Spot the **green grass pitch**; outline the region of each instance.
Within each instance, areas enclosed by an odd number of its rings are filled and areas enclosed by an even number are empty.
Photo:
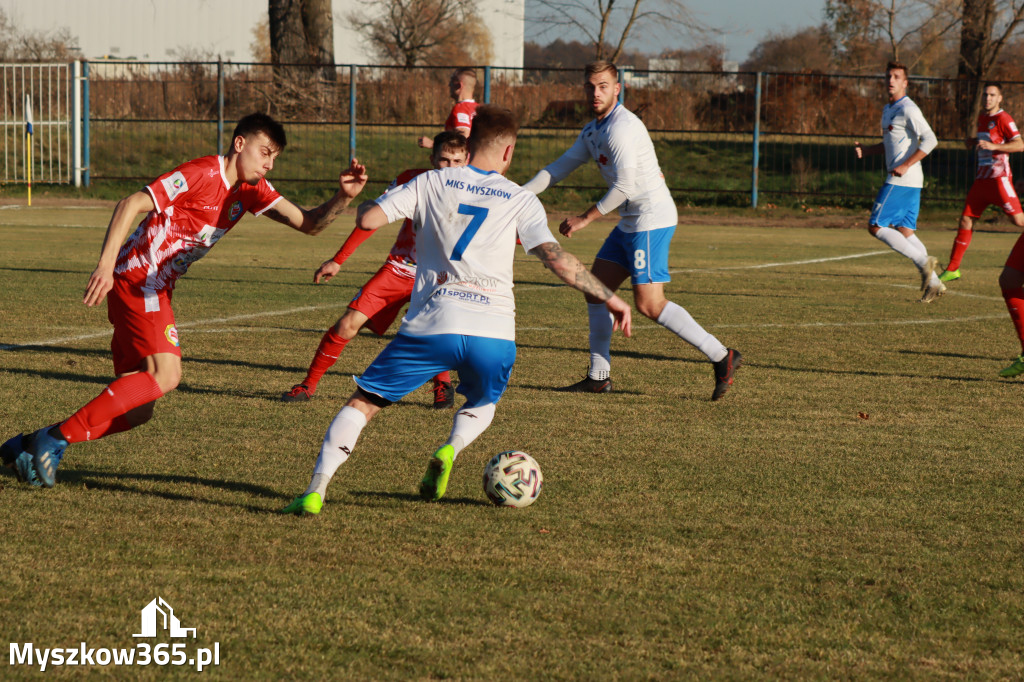
[[[353,220],[346,216],[320,237],[308,238],[264,219],[247,219],[180,281],[174,299],[184,355],[182,386],[159,402],[155,420],[135,431],[69,448],[53,490],[31,490],[0,474],[0,632],[4,641],[47,647],[132,647],[142,607],[160,595],[198,636],[188,647],[220,645],[221,663],[203,673],[214,679],[605,679],[1022,677],[1024,590],[1020,383],[996,375],[1019,350],[995,280],[1015,235],[979,232],[948,295],[931,305],[918,304],[917,272],[862,230],[683,225],[675,232],[668,295],[746,359],[730,394],[711,404],[712,369],[697,352],[646,319],[637,318],[634,338],[613,340],[614,394],[564,395],[550,389],[581,379],[587,367],[587,321],[583,299],[522,252],[516,257],[519,359],[492,427],[458,457],[445,501],[428,505],[415,496],[428,456],[448,435],[451,415],[429,410],[431,392],[424,388],[373,420],[333,481],[321,516],[295,519],[273,514],[306,487],[325,427],[353,389],[352,380],[388,341],[365,333],[351,342],[311,403],[282,405],[277,397],[301,378],[323,331],[382,261],[396,230],[388,227],[361,248],[329,286],[312,286],[311,273],[347,236]],[[5,437],[65,418],[100,391],[111,376],[105,308],[85,309],[80,297],[99,250],[110,208],[1,211],[0,418]],[[544,471],[544,491],[532,508],[506,511],[489,505],[480,487],[484,463],[507,448],[531,452]],[[599,222],[563,244],[589,264],[611,225]],[[189,669],[149,667],[104,669],[118,678],[190,677]],[[922,240],[943,260],[954,232],[924,230]],[[38,667],[6,666],[5,679],[35,677]]]

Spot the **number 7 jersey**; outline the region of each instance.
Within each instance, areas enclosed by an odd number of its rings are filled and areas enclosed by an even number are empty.
[[[399,331],[410,335],[455,334],[514,340],[513,262],[517,236],[526,252],[541,244],[556,241],[548,226],[545,211],[536,197],[498,173],[482,171],[472,166],[437,169],[420,175],[376,201],[390,222],[403,218],[411,219],[416,227],[417,274],[411,301]]]

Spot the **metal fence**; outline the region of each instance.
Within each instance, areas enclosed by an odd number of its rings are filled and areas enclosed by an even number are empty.
[[[407,167],[422,167],[427,160],[415,138],[438,132],[451,106],[446,87],[451,67],[337,66],[329,69],[249,63],[93,61],[86,66],[85,181],[127,180],[144,182],[188,159],[225,149],[234,121],[250,111],[264,111],[284,122],[290,141],[274,172],[274,183],[331,183],[353,153],[370,166],[371,182],[383,185]],[[644,120],[654,140],[669,187],[680,204],[783,202],[862,205],[870,201],[883,177],[882,158],[854,159],[853,142],[875,143],[880,140],[879,118],[886,99],[882,78],[841,75],[647,71],[623,69],[624,103]],[[478,97],[515,110],[523,126],[510,176],[521,183],[568,148],[588,118],[578,70],[483,68]],[[955,105],[962,83],[953,80],[912,79],[910,92],[941,139],[939,148],[925,159],[926,200],[960,202],[973,178],[973,155],[964,145]],[[595,167],[587,165],[562,183],[562,191],[592,198],[606,189]],[[1024,103],[1024,83],[1005,83],[1005,108],[1014,115]],[[1012,155],[1015,171],[1024,155]]]
[[[70,64],[0,64],[0,99],[2,103],[2,125],[0,183],[26,183],[30,177],[39,183],[66,183],[71,181],[73,158],[72,139],[73,97],[74,89]],[[27,121],[30,111],[33,125],[31,138],[27,134]],[[29,158],[33,172],[29,176]]]

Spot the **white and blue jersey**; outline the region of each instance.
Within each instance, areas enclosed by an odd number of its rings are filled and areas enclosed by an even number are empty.
[[[583,129],[571,148],[522,187],[536,194],[567,177],[570,173],[593,158],[610,190],[596,203],[603,216],[617,208],[622,219],[617,226],[624,232],[631,233],[673,227],[678,223],[678,213],[661,171],[651,138],[643,122],[634,114],[617,102],[604,119],[590,121]]]
[[[409,307],[399,332],[414,335],[443,334],[462,334],[510,340],[515,339],[513,283],[513,260],[518,236],[526,252],[543,243],[557,243],[548,226],[545,212],[537,197],[496,172],[485,172],[470,165],[429,171],[391,191],[377,202],[390,222],[407,217],[416,225],[417,275]]]
[[[886,184],[916,188],[923,188],[923,170],[920,163],[913,164],[904,175],[897,177],[892,175],[892,171],[907,160],[919,149],[928,155],[937,145],[937,138],[917,105],[906,95],[898,100],[887,104],[883,110],[881,123],[887,174]]]

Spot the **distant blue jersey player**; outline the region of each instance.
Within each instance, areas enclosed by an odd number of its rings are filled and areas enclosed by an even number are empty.
[[[928,255],[926,248],[915,233],[923,181],[922,159],[937,146],[937,138],[918,107],[906,94],[908,83],[906,66],[892,61],[886,67],[886,80],[889,102],[883,110],[881,122],[883,142],[864,148],[859,142],[855,143],[855,151],[858,158],[869,155],[885,154],[887,180],[878,192],[869,221],[869,232],[897,252],[911,260],[918,269],[921,277],[922,302],[930,302],[944,293],[945,288],[936,275],[937,259]]]
[[[588,272],[574,256],[562,250],[548,228],[545,211],[536,196],[503,177],[512,159],[518,127],[510,110],[483,105],[478,108],[469,142],[470,165],[425,172],[374,202],[361,205],[357,218],[357,229],[373,230],[396,220],[409,219],[417,226],[416,242],[417,262],[416,278],[410,304],[397,335],[356,381],[358,388],[327,429],[309,488],[281,511],[285,513],[319,513],[330,478],[351,453],[363,428],[382,408],[404,397],[440,371],[455,368],[461,377],[457,391],[467,399],[456,415],[448,441],[433,454],[419,490],[422,497],[432,501],[443,497],[455,457],[491,424],[497,404],[506,387],[516,354],[512,264],[517,240],[566,283],[600,301],[619,329],[630,335],[630,307]]]
[[[599,250],[591,272],[613,292],[629,277],[638,311],[671,331],[706,355],[714,365],[715,384],[711,400],[720,399],[732,384],[734,371],[742,364],[739,352],[726,347],[694,320],[685,309],[664,297],[664,283],[670,281],[668,266],[669,246],[678,221],[677,210],[660,168],[651,138],[642,121],[618,102],[620,88],[616,66],[608,62],[595,62],[586,66],[584,87],[588,102],[596,118],[586,125],[571,148],[524,185],[524,189],[537,193],[560,181],[586,162],[593,160],[609,188],[602,198],[581,215],[569,218],[560,225],[560,233],[568,237],[597,218],[618,209],[621,219]],[[578,392],[606,393],[611,391],[610,365],[611,319],[598,298],[588,296],[590,364],[587,378],[562,390]]]

